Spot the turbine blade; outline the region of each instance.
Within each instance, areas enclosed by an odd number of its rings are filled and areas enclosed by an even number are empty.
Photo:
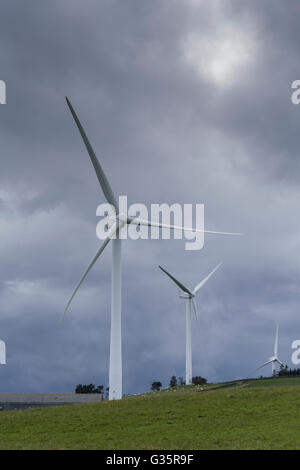
[[[114,206],[118,215],[119,210],[117,202],[111,187],[103,170],[98,159],[97,158],[91,145],[80,122],[70,102],[66,96],[66,101],[80,133],[85,145],[88,152],[96,173],[99,182],[103,192],[108,202]]]
[[[203,233],[215,234],[228,235],[242,235],[242,233],[221,232],[215,231],[203,230],[199,229],[180,226],[171,225],[160,223],[155,222],[150,220],[142,219],[138,218],[128,217],[127,222],[128,224],[132,223],[136,225],[143,225],[156,227],[163,228],[170,228],[168,229],[187,231]]]
[[[268,360],[268,361],[264,363],[255,370],[258,370],[267,365],[273,362],[273,358],[272,360]]]
[[[181,290],[192,296],[193,296],[193,293],[185,286],[179,281],[163,268],[160,266],[158,267],[168,276],[179,286]]]
[[[194,297],[191,298],[192,302],[193,308],[195,315],[196,320],[198,320],[197,316],[197,312],[196,303]]]
[[[274,347],[274,356],[277,357],[278,353],[278,330],[279,328],[277,323],[276,326],[275,340]]]
[[[198,291],[198,290],[202,288],[209,279],[217,270],[222,264],[223,263],[219,263],[202,281],[194,288],[193,292],[195,295]]]
[[[280,360],[279,358],[276,358],[276,360],[279,364],[283,366],[284,365]]]
[[[107,238],[105,239],[94,257],[91,261],[86,270],[82,276],[71,296],[69,300],[61,317],[60,321],[62,321],[73,299],[80,287],[89,272],[109,242],[116,232],[117,230],[117,226],[118,225],[114,224],[109,231],[108,234]]]

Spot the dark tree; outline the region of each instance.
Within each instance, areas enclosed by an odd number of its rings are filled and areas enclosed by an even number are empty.
[[[85,394],[96,393],[102,394],[103,392],[103,385],[100,385],[97,387],[93,384],[84,385],[80,384],[76,386],[75,393],[81,393]]]
[[[184,379],[182,378],[184,377],[179,377],[178,380],[180,386],[184,386],[186,383]]]
[[[177,384],[177,380],[176,376],[172,376],[170,380],[169,386],[171,387],[175,387]]]
[[[96,388],[94,393],[96,393],[103,394],[104,388],[104,386],[102,385],[98,385]]]
[[[300,368],[294,369],[288,369],[288,367],[287,365],[283,366],[281,364],[280,369],[277,375],[280,376],[300,376]]]
[[[162,383],[159,381],[154,381],[151,386],[151,390],[154,391],[159,391],[162,386]]]
[[[202,385],[207,383],[207,379],[204,378],[200,376],[194,376],[196,377],[192,377],[192,383],[195,385]]]

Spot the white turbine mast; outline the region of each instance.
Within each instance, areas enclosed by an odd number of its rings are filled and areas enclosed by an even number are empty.
[[[121,327],[121,240],[118,234],[124,225],[129,224],[153,226],[163,228],[168,228],[176,230],[227,235],[240,235],[233,233],[209,231],[185,227],[163,224],[148,220],[130,217],[125,214],[120,214],[117,200],[89,141],[81,124],[68,98],[66,98],[67,103],[73,117],[77,126],[93,165],[101,188],[107,201],[115,208],[116,216],[110,219],[111,223],[106,239],[104,240],[82,276],[70,298],[62,315],[62,320],[74,297],[87,275],[102,253],[112,238],[112,265],[111,288],[111,322],[110,345],[109,382],[109,400],[122,399],[122,350]]]
[[[275,374],[276,370],[275,364],[276,362],[281,365],[283,365],[283,364],[278,357],[278,335],[279,327],[277,323],[276,325],[276,329],[274,345],[274,355],[268,358],[268,360],[257,368],[256,370],[258,370],[265,366],[269,364],[272,364],[272,376]]]
[[[188,385],[192,384],[192,356],[191,333],[191,303],[195,314],[196,321],[197,319],[197,309],[195,301],[195,296],[198,291],[204,286],[209,279],[217,270],[223,263],[219,263],[201,282],[197,284],[195,288],[192,291],[179,281],[167,271],[163,267],[159,266],[160,269],[168,276],[169,276],[180,289],[179,297],[186,300],[186,384]]]

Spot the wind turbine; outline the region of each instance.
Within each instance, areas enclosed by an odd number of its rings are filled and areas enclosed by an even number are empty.
[[[217,270],[223,263],[219,263],[200,283],[196,285],[196,286],[192,291],[170,274],[170,273],[160,266],[159,267],[165,274],[171,278],[174,282],[181,290],[179,294],[180,298],[186,299],[186,384],[189,385],[192,383],[192,358],[191,335],[191,305],[192,303],[196,319],[197,321],[197,310],[195,300],[195,296],[198,291],[204,286],[209,279]]]
[[[110,241],[112,239],[112,266],[111,289],[111,321],[110,344],[109,386],[109,400],[122,399],[122,353],[121,349],[122,345],[121,336],[121,239],[119,236],[121,229],[127,224],[141,225],[182,230],[186,231],[227,235],[240,235],[233,233],[208,231],[159,223],[149,220],[130,217],[126,214],[120,213],[118,203],[110,185],[99,162],[80,122],[68,98],[66,98],[67,103],[84,143],[93,165],[101,188],[108,203],[109,203],[115,208],[115,217],[110,217],[108,234],[104,240],[82,276],[70,298],[62,315],[62,320],[74,297],[87,275]]]
[[[256,370],[258,370],[267,365],[271,363],[272,365],[272,376],[274,375],[276,371],[275,364],[276,362],[280,364],[281,365],[283,365],[283,363],[279,360],[278,355],[278,332],[279,328],[277,323],[276,325],[276,329],[274,347],[274,356],[270,357],[267,361],[257,368]]]

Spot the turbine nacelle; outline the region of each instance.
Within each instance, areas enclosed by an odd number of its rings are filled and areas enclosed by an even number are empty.
[[[274,356],[274,357],[269,358],[270,362],[276,362],[281,365],[283,365],[279,358]]]
[[[162,267],[160,265],[159,267],[168,277],[172,279],[175,284],[179,287],[179,298],[181,298],[187,300],[191,300],[196,319],[197,319],[197,310],[195,298],[196,294],[206,283],[209,279],[219,268],[222,264],[223,263],[219,263],[201,282],[197,284],[195,288],[192,290],[187,287]]]
[[[117,215],[112,215],[107,218],[107,222],[106,226],[109,230],[110,229],[115,225],[117,229],[117,227],[124,226],[127,222],[128,224],[128,219],[126,215],[122,213]]]
[[[196,294],[189,294],[184,292],[180,292],[179,294],[179,298],[184,299],[190,299],[196,296],[194,295]]]

